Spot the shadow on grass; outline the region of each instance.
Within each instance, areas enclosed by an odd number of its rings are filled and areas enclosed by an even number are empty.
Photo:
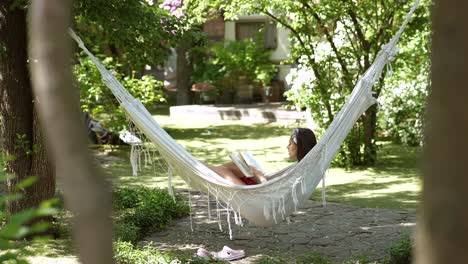
[[[185,128],[181,129],[169,126],[165,128],[167,133],[177,140],[198,140],[207,142],[211,142],[215,139],[219,139],[220,138],[232,140],[241,139],[249,139],[256,140],[289,135],[293,129],[286,127],[272,126],[264,124],[253,124],[251,125],[231,125],[209,126],[205,128]]]
[[[421,147],[412,147],[399,145],[388,142],[382,142],[378,152],[378,161],[376,165],[372,167],[357,167],[345,171],[345,177],[347,173],[355,175],[359,175],[358,180],[341,184],[328,185],[326,191],[328,200],[362,207],[383,208],[414,211],[417,207],[420,200],[421,178],[421,172],[419,168],[421,153]],[[321,188],[317,188],[311,198],[315,200],[321,200]]]
[[[384,191],[387,190],[391,190],[392,187],[397,185],[407,183],[403,180],[397,180],[383,183],[353,183],[333,185],[326,187],[326,200],[335,202],[346,203],[355,206],[373,208],[383,208],[410,211],[414,211],[418,205],[419,197],[419,192],[409,190],[395,191]],[[317,188],[310,198],[319,201],[321,198],[321,188]]]
[[[373,207],[403,210],[415,210],[419,201],[420,189],[420,172],[418,167],[421,148],[397,145],[389,142],[379,142],[378,161],[374,167],[358,167],[338,172],[339,179],[334,184],[327,187],[327,200],[365,207]],[[209,164],[218,165],[229,161],[230,148],[235,149],[241,144],[247,145],[254,156],[263,158],[262,162],[278,165],[275,169],[280,169],[290,164],[287,160],[286,153],[286,142],[283,149],[277,145],[271,146],[268,142],[274,142],[275,138],[279,139],[289,134],[290,128],[286,127],[272,126],[267,124],[241,125],[216,125],[203,128],[180,128],[171,127],[166,129],[174,139],[184,142],[186,150],[200,160]],[[132,170],[129,159],[131,149],[127,146],[112,149],[107,155],[116,157],[120,159],[105,168],[106,174],[110,176],[115,185],[122,186],[132,186],[139,185],[163,187],[167,186],[167,166],[160,156],[155,159],[155,166],[142,167],[141,176],[132,176]],[[185,188],[188,186],[179,178],[174,178],[173,186]],[[311,197],[319,200],[321,191],[319,187]]]
[[[72,249],[73,247],[72,242],[70,237],[66,238],[60,239],[50,239],[45,242],[41,243],[35,243],[32,245],[32,249],[36,257],[37,256],[55,258],[70,256],[70,257],[75,256]]]

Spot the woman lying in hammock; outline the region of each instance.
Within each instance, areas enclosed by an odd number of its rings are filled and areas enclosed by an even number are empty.
[[[306,155],[317,143],[315,135],[311,129],[305,128],[295,128],[290,138],[289,143],[287,147],[290,160],[299,161],[306,156]],[[268,180],[264,175],[264,174],[255,168],[251,167],[254,176],[249,178],[243,174],[240,170],[233,162],[231,162],[218,166],[206,165],[209,167],[219,175],[237,185],[253,185],[258,184],[264,182]]]

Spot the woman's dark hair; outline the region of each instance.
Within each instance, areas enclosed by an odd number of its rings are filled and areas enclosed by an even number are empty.
[[[297,157],[298,161],[302,160],[306,155],[317,143],[316,137],[312,130],[311,130],[307,128],[295,128],[293,131],[291,138],[297,146]]]

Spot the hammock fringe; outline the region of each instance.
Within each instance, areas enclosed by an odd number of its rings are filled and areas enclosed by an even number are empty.
[[[289,220],[289,215],[296,211],[301,202],[309,197],[321,180],[323,202],[325,206],[325,180],[326,172],[333,158],[346,136],[362,113],[369,107],[378,101],[372,96],[372,86],[381,76],[384,67],[392,61],[397,51],[396,45],[406,25],[417,7],[420,0],[416,0],[400,28],[395,35],[382,49],[372,64],[357,83],[347,100],[315,147],[298,163],[275,173],[268,175],[272,179],[259,185],[243,186],[235,186],[217,174],[189,153],[161,128],[141,102],[133,97],[99,61],[85,46],[79,37],[70,29],[70,34],[80,47],[91,59],[102,75],[103,82],[110,88],[129,118],[135,125],[156,147],[171,169],[168,173],[168,190],[173,195],[171,178],[173,172],[178,174],[193,188],[215,197],[217,217],[219,228],[223,232],[221,222],[221,210],[226,211],[230,238],[232,239],[230,213],[232,209],[236,224],[242,224],[242,217],[257,226],[267,226],[278,223],[279,218]],[[137,169],[139,165],[134,162],[140,163],[140,152],[135,153],[132,145],[132,163]],[[192,209],[191,195],[189,191],[189,204]],[[192,212],[190,211],[191,227],[192,231]],[[210,210],[210,200],[208,199],[208,210]],[[144,150],[145,159],[147,153]]]

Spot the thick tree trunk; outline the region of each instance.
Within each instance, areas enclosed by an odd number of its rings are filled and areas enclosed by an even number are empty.
[[[364,125],[364,144],[363,163],[366,165],[374,165],[377,160],[376,139],[377,114],[377,105],[375,104],[366,110],[363,121]]]
[[[71,55],[71,40],[68,34],[68,29],[71,19],[71,0],[36,0],[32,2],[30,18],[30,36],[31,42],[30,51],[31,57],[38,60],[31,67],[35,94],[41,101],[38,110],[44,129],[49,139],[47,143],[50,148],[57,166],[57,174],[64,192],[66,205],[74,215],[74,222],[73,231],[81,262],[101,264],[112,263],[112,244],[111,229],[112,231],[110,189],[108,184],[93,165],[87,146],[87,139],[79,107],[79,99],[72,86]]]
[[[349,154],[347,154],[346,159],[349,160],[349,165],[347,161],[347,165],[358,166],[362,165],[362,155],[361,151],[362,137],[362,131],[361,133],[362,128],[362,124],[358,123],[357,123],[350,132],[347,137],[346,145],[349,151]]]
[[[429,101],[429,112],[425,146],[425,158],[423,170],[424,182],[422,200],[422,206],[418,219],[416,245],[416,263],[427,264],[438,263],[468,263],[468,212],[466,205],[468,198],[468,106],[466,102],[468,95],[468,55],[467,51],[468,43],[468,17],[465,12],[468,8],[468,1],[438,0],[433,9],[432,74],[432,90]]]
[[[37,109],[40,102],[35,102],[35,106],[33,112],[33,130],[34,132],[33,139],[35,151],[32,159],[32,163],[31,174],[39,177],[38,182],[31,187],[27,198],[34,201],[34,205],[41,201],[54,197],[55,193],[56,186],[55,175],[55,167],[52,163],[47,152],[47,148],[45,142],[45,136],[42,128],[40,125]]]
[[[187,105],[192,103],[192,94],[190,90],[191,86],[190,78],[192,74],[192,64],[188,57],[189,50],[191,46],[190,41],[182,41],[177,49],[177,105]]]
[[[9,158],[6,164],[7,173],[17,176],[7,181],[7,192],[17,192],[15,187],[18,182],[33,175],[38,177],[38,181],[32,187],[22,190],[25,199],[9,203],[7,208],[9,213],[14,213],[38,204],[42,201],[53,197],[55,190],[55,183],[53,171],[48,161],[39,127],[35,124],[33,100],[27,62],[26,13],[22,8],[11,9],[10,6],[13,1],[1,1],[0,6],[0,43],[1,47],[0,62],[0,96],[0,113],[1,123],[0,127],[3,140],[2,149]]]

